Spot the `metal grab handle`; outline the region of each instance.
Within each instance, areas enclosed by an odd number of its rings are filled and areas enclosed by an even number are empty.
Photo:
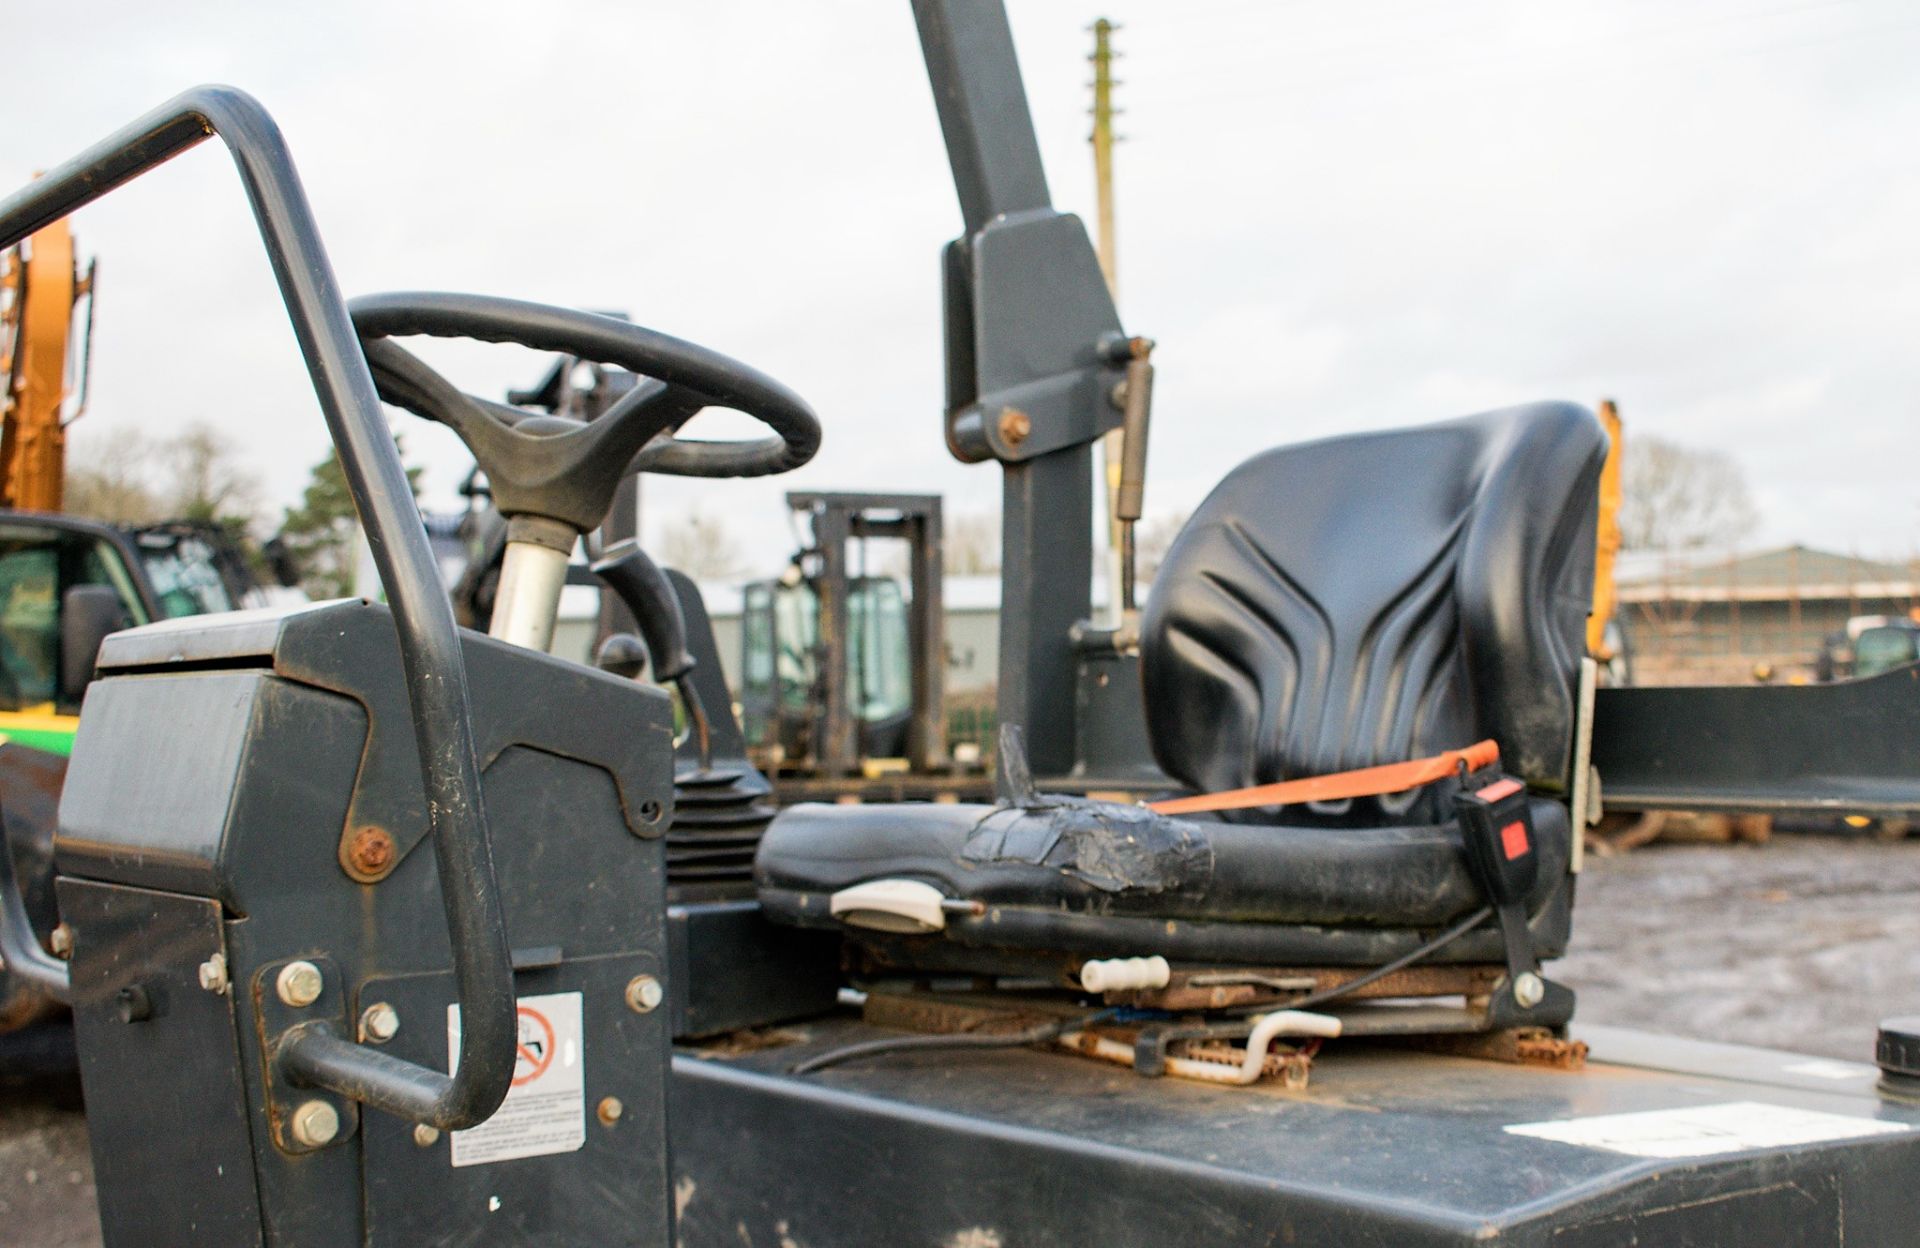
[[[5,833],[4,818],[0,818],[0,958],[9,974],[43,992],[61,1004],[71,1004],[71,983],[69,965],[46,952],[37,939],[18,884],[10,838]]]
[[[514,1064],[517,1023],[509,952],[476,763],[465,669],[454,619],[366,363],[289,152],[275,122],[255,99],[230,87],[204,86],[189,90],[93,146],[0,203],[0,250],[215,135],[223,140],[238,170],[392,609],[419,750],[423,785],[451,946],[463,1026],[457,1076],[406,1064],[313,1032],[291,1038],[280,1050],[286,1070],[351,1099],[447,1130],[470,1126],[489,1118],[508,1092]],[[308,1047],[324,1050],[309,1061]]]

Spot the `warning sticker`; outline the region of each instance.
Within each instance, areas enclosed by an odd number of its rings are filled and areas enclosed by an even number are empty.
[[[1666,1159],[1687,1158],[1762,1149],[1787,1147],[1911,1131],[1910,1124],[1751,1102],[1736,1102],[1505,1126],[1508,1133],[1640,1157]]]
[[[584,1146],[586,1126],[582,1032],[582,993],[574,992],[520,998],[517,1003],[518,1025],[516,1064],[509,1092],[499,1109],[481,1125],[451,1134],[451,1161],[457,1167],[574,1151]],[[461,1026],[458,1005],[448,1006],[448,1037],[453,1069],[457,1071]]]

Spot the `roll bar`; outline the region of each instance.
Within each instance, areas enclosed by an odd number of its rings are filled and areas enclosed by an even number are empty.
[[[451,946],[462,1022],[457,1074],[449,1075],[376,1053],[321,1027],[296,1030],[282,1045],[277,1059],[290,1077],[440,1129],[467,1128],[489,1117],[508,1092],[515,1059],[516,1013],[509,951],[476,760],[466,673],[453,616],[367,365],[290,154],[276,123],[254,98],[229,86],[203,86],[189,90],[92,146],[0,203],[0,249],[11,247],[30,234],[216,135],[234,160],[375,560],[396,626]]]

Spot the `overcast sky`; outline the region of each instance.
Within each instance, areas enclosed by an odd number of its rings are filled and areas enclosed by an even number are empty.
[[[1750,478],[1764,519],[1754,541],[1797,541],[1904,558],[1920,546],[1914,410],[1920,402],[1920,15],[1907,0],[1629,0],[1598,2],[1011,0],[1013,25],[1056,204],[1092,218],[1086,25],[1102,13],[1122,23],[1118,184],[1123,317],[1161,343],[1148,510],[1188,509],[1223,472],[1259,448],[1347,429],[1422,422],[1532,399],[1617,397],[1633,430],[1731,452]],[[166,5],[72,1],[8,7],[10,124],[0,131],[0,184],[14,185],[194,82],[223,80],[258,94],[285,127],[345,290],[461,289],[628,312],[635,320],[735,355],[790,383],[821,412],[827,443],[812,466],[773,482],[664,482],[648,494],[650,530],[694,502],[731,520],[769,572],[789,544],[779,493],[793,487],[941,490],[958,512],[995,506],[998,472],[953,463],[941,442],[938,249],[961,225],[907,0],[370,3]],[[259,468],[277,513],[327,450],[324,431],[229,162],[213,144],[79,214],[82,247],[101,256],[95,392],[77,453],[120,431],[211,421]],[[539,375],[539,358],[489,346],[427,353],[465,388],[489,394]],[[397,415],[434,501],[447,503],[467,461],[452,435]]]

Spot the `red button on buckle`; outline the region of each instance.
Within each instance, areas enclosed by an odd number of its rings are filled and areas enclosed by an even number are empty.
[[[1501,830],[1501,837],[1505,855],[1508,860],[1516,859],[1528,853],[1530,848],[1524,823],[1518,819],[1505,825]]]

